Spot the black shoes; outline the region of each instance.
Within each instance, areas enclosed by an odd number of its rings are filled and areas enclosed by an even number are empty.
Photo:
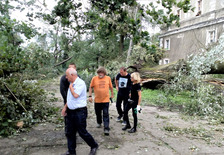
[[[126,126],[122,128],[122,130],[126,130],[131,128],[131,126],[130,125],[126,125]]]
[[[101,128],[101,124],[98,124],[97,122],[96,128]]]
[[[95,155],[98,148],[98,146],[94,148],[91,148],[89,155]]]
[[[119,122],[121,121],[122,116],[118,116],[116,121]]]
[[[104,131],[104,135],[109,136],[109,130],[105,129]]]
[[[131,133],[135,133],[136,132],[136,128],[133,128],[127,132]]]

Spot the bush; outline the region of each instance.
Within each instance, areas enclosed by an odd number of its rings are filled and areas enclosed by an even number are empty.
[[[206,77],[202,74],[209,72],[216,62],[222,62],[224,61],[223,57],[224,53],[223,49],[224,45],[224,34],[220,38],[219,43],[214,47],[207,51],[201,52],[199,54],[191,56],[187,61],[187,68],[183,68],[178,72],[178,76],[168,84],[164,85],[164,90],[166,90],[167,104],[173,104],[169,102],[169,95],[177,96],[185,92],[189,92],[188,96],[190,100],[188,102],[182,103],[184,112],[191,115],[197,115],[209,118],[216,119],[223,121],[224,113],[224,97],[221,90],[217,91],[216,87],[205,82]]]
[[[87,88],[88,89],[90,85],[92,77],[95,76],[95,73],[88,72],[87,70],[82,70],[84,71],[78,72],[78,74],[82,80],[83,79],[85,81]]]
[[[49,106],[47,103],[46,92],[38,86],[38,83],[34,80],[29,81],[25,80],[22,80],[22,78],[17,78],[11,77],[7,79],[0,78],[0,93],[1,91],[0,100],[0,136],[8,136],[16,133],[21,128],[25,127],[29,127],[35,123],[40,122],[47,119],[48,115],[54,114],[57,109]]]

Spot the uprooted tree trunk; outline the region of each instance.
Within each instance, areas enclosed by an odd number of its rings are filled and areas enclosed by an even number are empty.
[[[163,84],[168,82],[175,77],[180,69],[184,69],[188,70],[186,62],[183,60],[179,60],[179,61],[171,63],[164,65],[159,65],[152,68],[148,68],[146,67],[140,68],[133,66],[129,67],[131,68],[135,68],[136,71],[140,72],[142,80],[143,86],[144,86],[148,88],[154,89]],[[217,63],[213,66],[212,66],[210,71],[202,74],[224,74],[224,63],[216,62]]]

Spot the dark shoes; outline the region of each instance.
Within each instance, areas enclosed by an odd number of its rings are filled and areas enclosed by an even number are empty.
[[[130,125],[126,125],[126,126],[122,128],[122,130],[126,130],[131,128],[131,126]]]
[[[136,132],[136,128],[133,128],[127,132],[131,133],[135,133]]]
[[[96,128],[101,128],[101,124],[98,124],[97,122]]]
[[[91,150],[89,154],[90,155],[95,155],[98,148],[98,146],[94,148],[91,148]]]
[[[125,122],[124,120],[122,123],[122,126],[126,126],[127,124],[126,120]]]
[[[109,130],[105,129],[104,131],[104,135],[109,136]]]
[[[121,121],[122,117],[123,116],[118,116],[116,121],[119,122]]]

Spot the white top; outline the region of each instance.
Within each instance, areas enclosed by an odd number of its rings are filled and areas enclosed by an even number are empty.
[[[77,98],[74,97],[71,92],[69,88],[68,90],[67,99],[67,105],[70,110],[74,110],[74,109],[86,107],[87,103],[86,90],[86,85],[84,81],[78,77],[77,78],[76,80],[75,80],[73,84],[74,92],[80,96]]]

